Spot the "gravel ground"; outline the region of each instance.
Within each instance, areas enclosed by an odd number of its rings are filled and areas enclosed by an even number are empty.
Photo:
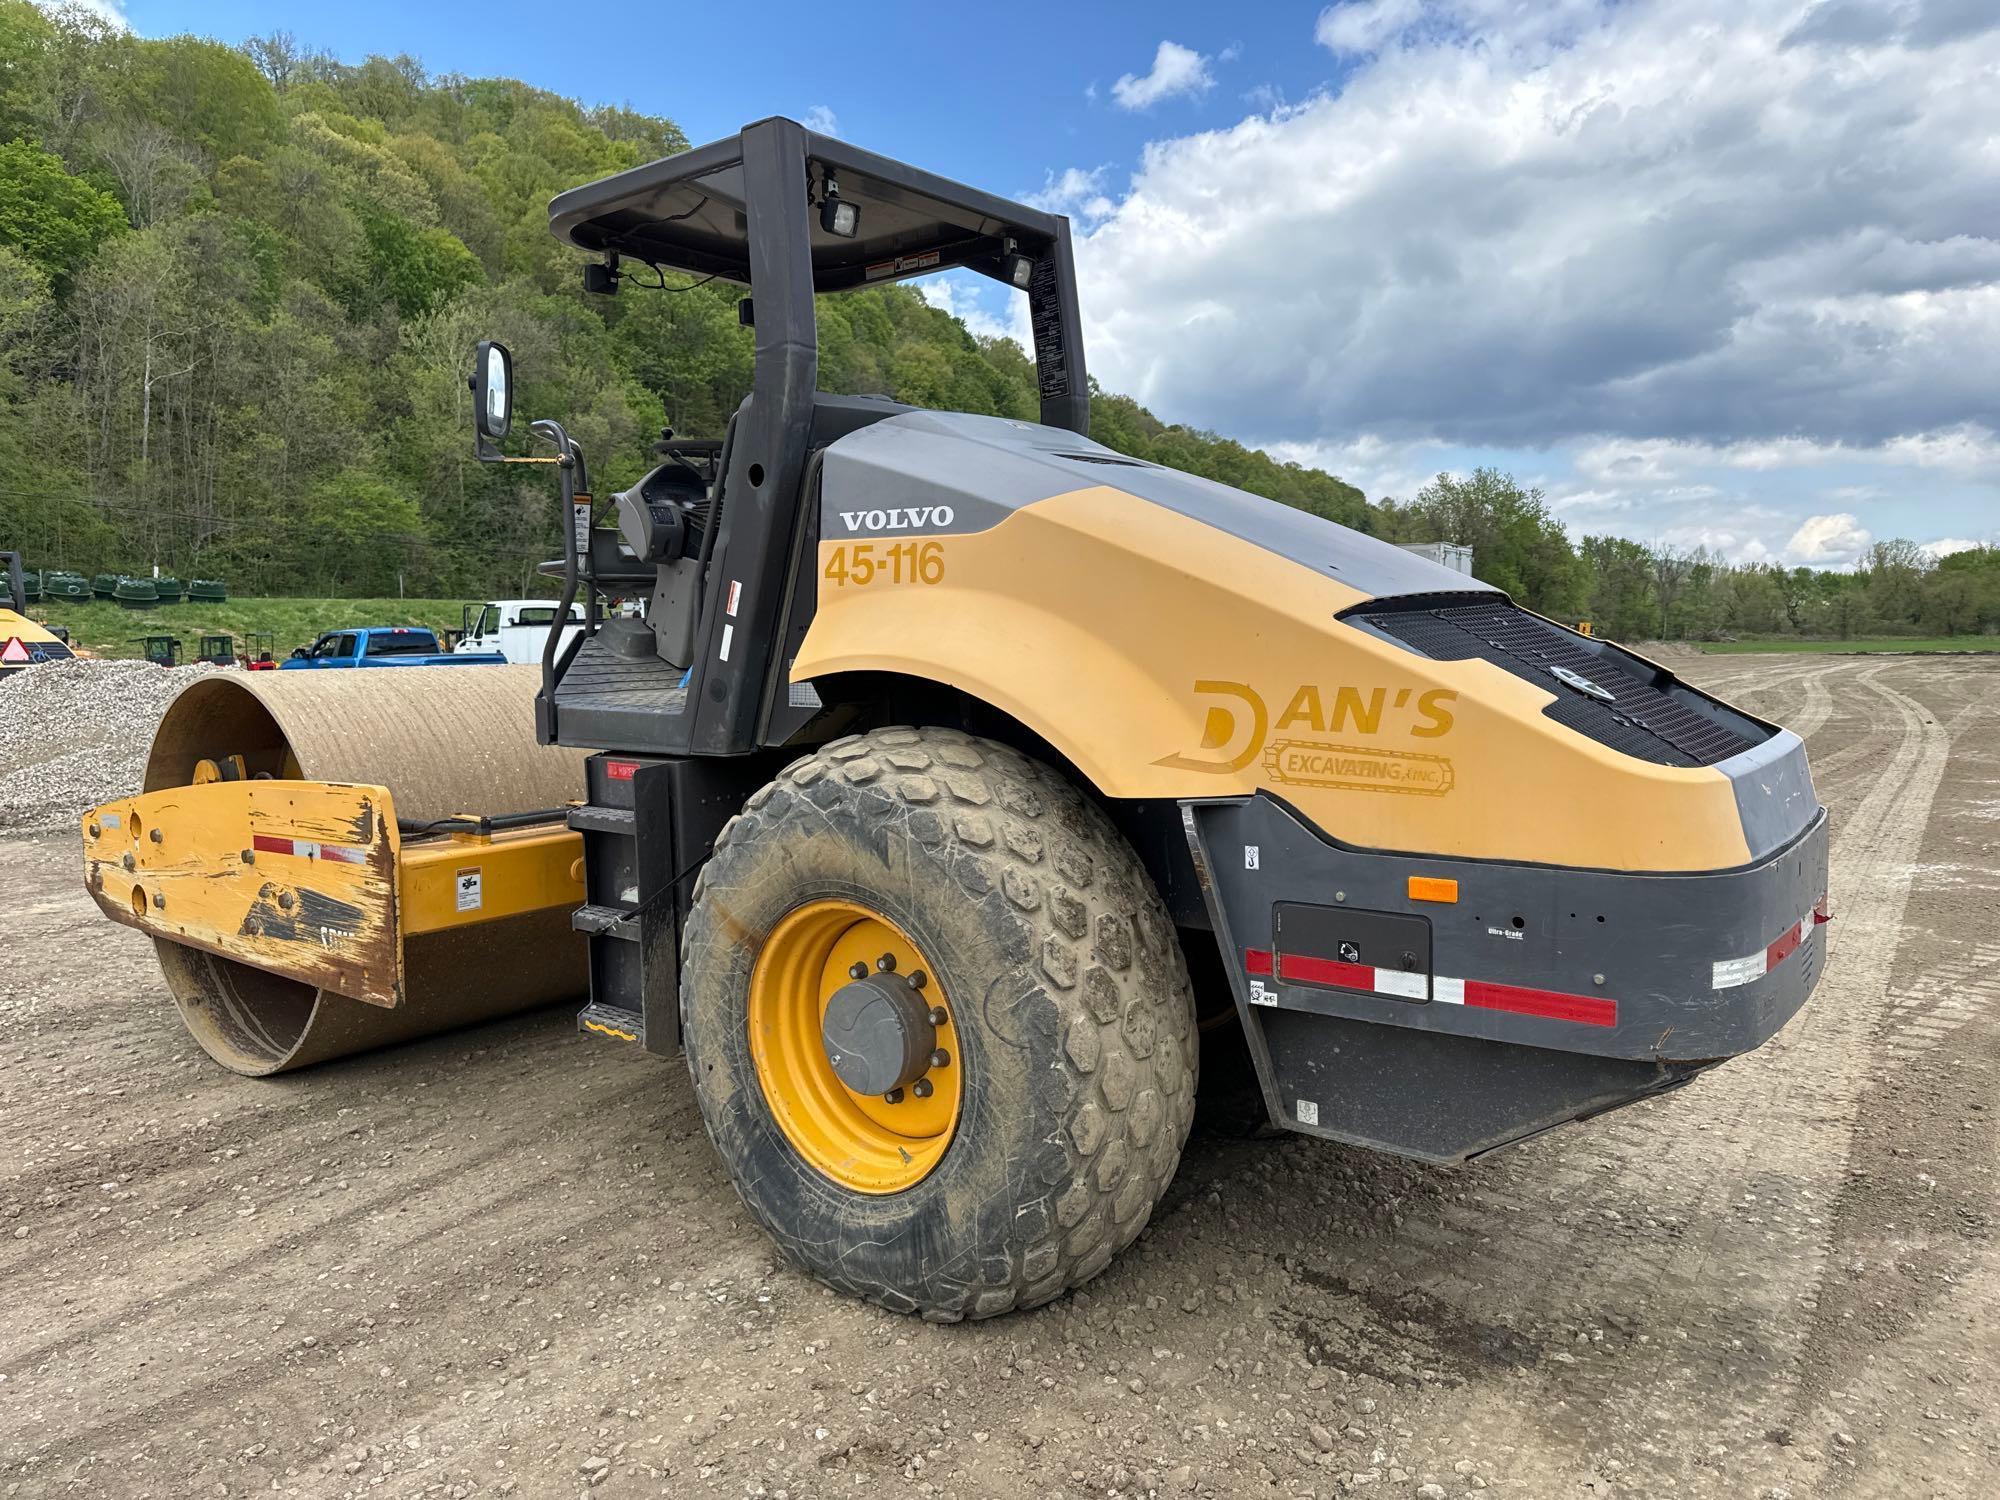
[[[47,663],[0,679],[0,831],[29,832],[71,828],[87,808],[139,788],[154,728],[171,699],[195,677],[219,669],[203,664],[167,669],[142,661],[73,659]]]
[[[1754,657],[1688,663],[1689,673],[1806,734],[1835,823],[1827,979],[1778,1041],[1672,1095],[1445,1171],[1299,1139],[1260,1143],[1196,1135],[1175,1185],[1137,1246],[1083,1291],[1033,1313],[940,1329],[837,1298],[782,1266],[740,1208],[708,1147],[683,1069],[576,1033],[567,1014],[532,1015],[263,1083],[222,1075],[182,1036],[143,938],[102,921],[81,891],[73,839],[0,837],[0,1495],[33,1496],[1041,1496],[1696,1497],[1989,1497],[2000,1492],[2000,1182],[2000,662]]]

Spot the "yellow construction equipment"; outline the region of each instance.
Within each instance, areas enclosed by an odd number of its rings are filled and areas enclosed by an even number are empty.
[[[1537,616],[1462,569],[1095,442],[1068,222],[777,119],[557,197],[551,227],[592,256],[587,291],[644,293],[682,275],[747,285],[738,316],[756,330],[750,394],[718,435],[661,439],[653,471],[599,502],[580,445],[552,418],[527,424],[554,459],[518,452],[509,351],[481,343],[471,382],[479,459],[553,464],[564,583],[538,669],[471,666],[204,678],[162,723],[143,794],[96,809],[86,828],[91,888],[109,915],[153,934],[188,1025],[227,1066],[265,1073],[585,989],[581,1030],[684,1061],[702,1121],[746,1207],[791,1259],[834,1287],[940,1321],[1036,1306],[1092,1278],[1141,1232],[1174,1175],[1193,1115],[1204,1036],[1235,1047],[1268,1125],[1446,1164],[1673,1089],[1770,1039],[1811,995],[1825,961],[1827,830],[1801,740],[1616,645]],[[935,411],[817,390],[821,297],[954,268],[1026,293],[1040,420]]]
[[[27,598],[20,553],[0,550],[0,681],[15,673],[46,661],[66,659],[72,655],[66,633],[53,631],[27,615]]]
[[[583,901],[580,837],[565,826],[566,803],[582,780],[582,755],[533,743],[531,706],[539,677],[530,667],[216,676],[197,680],[173,702],[155,737],[141,794],[96,806],[83,819],[87,887],[107,916],[150,934],[185,1023],[210,1056],[240,1074],[276,1073],[578,994],[586,987],[583,945],[570,929],[570,912]]]

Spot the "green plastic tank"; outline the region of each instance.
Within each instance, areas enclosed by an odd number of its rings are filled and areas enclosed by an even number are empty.
[[[87,601],[93,596],[90,582],[82,574],[67,570],[47,570],[41,575],[44,600],[52,602],[72,602]]]
[[[227,588],[224,581],[209,579],[192,579],[186,589],[187,603],[222,603],[227,601]]]
[[[122,576],[115,583],[113,597],[120,606],[130,609],[151,609],[159,603],[158,593],[152,578]]]
[[[120,575],[113,573],[101,573],[94,576],[91,583],[92,594],[98,599],[109,600],[114,598]]]
[[[153,580],[159,602],[163,604],[176,604],[182,601],[184,588],[180,580],[173,576],[163,575]]]

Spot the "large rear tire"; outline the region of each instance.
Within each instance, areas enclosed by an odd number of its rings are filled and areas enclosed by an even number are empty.
[[[1090,1279],[1139,1234],[1175,1171],[1192,1116],[1197,1061],[1191,989],[1174,929],[1142,865],[1102,812],[1058,773],[1002,745],[944,729],[892,728],[837,742],[787,768],[725,828],[700,878],[683,946],[682,1001],[685,1048],[704,1122],[747,1207],[791,1259],[831,1285],[889,1308],[947,1321],[1034,1306]],[[897,1102],[845,1092],[817,1045],[817,1018],[863,948],[906,976],[919,964],[942,1013],[945,1061]]]

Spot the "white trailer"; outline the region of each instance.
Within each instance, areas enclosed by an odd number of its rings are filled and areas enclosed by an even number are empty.
[[[1473,551],[1472,547],[1442,542],[1397,544],[1402,548],[1468,577],[1473,576]]]
[[[511,599],[464,606],[464,633],[453,649],[456,653],[501,652],[510,664],[540,664],[549,631],[557,625],[559,605],[548,599]],[[572,604],[562,628],[564,637],[558,648],[561,653],[584,626],[584,610],[580,604]]]

